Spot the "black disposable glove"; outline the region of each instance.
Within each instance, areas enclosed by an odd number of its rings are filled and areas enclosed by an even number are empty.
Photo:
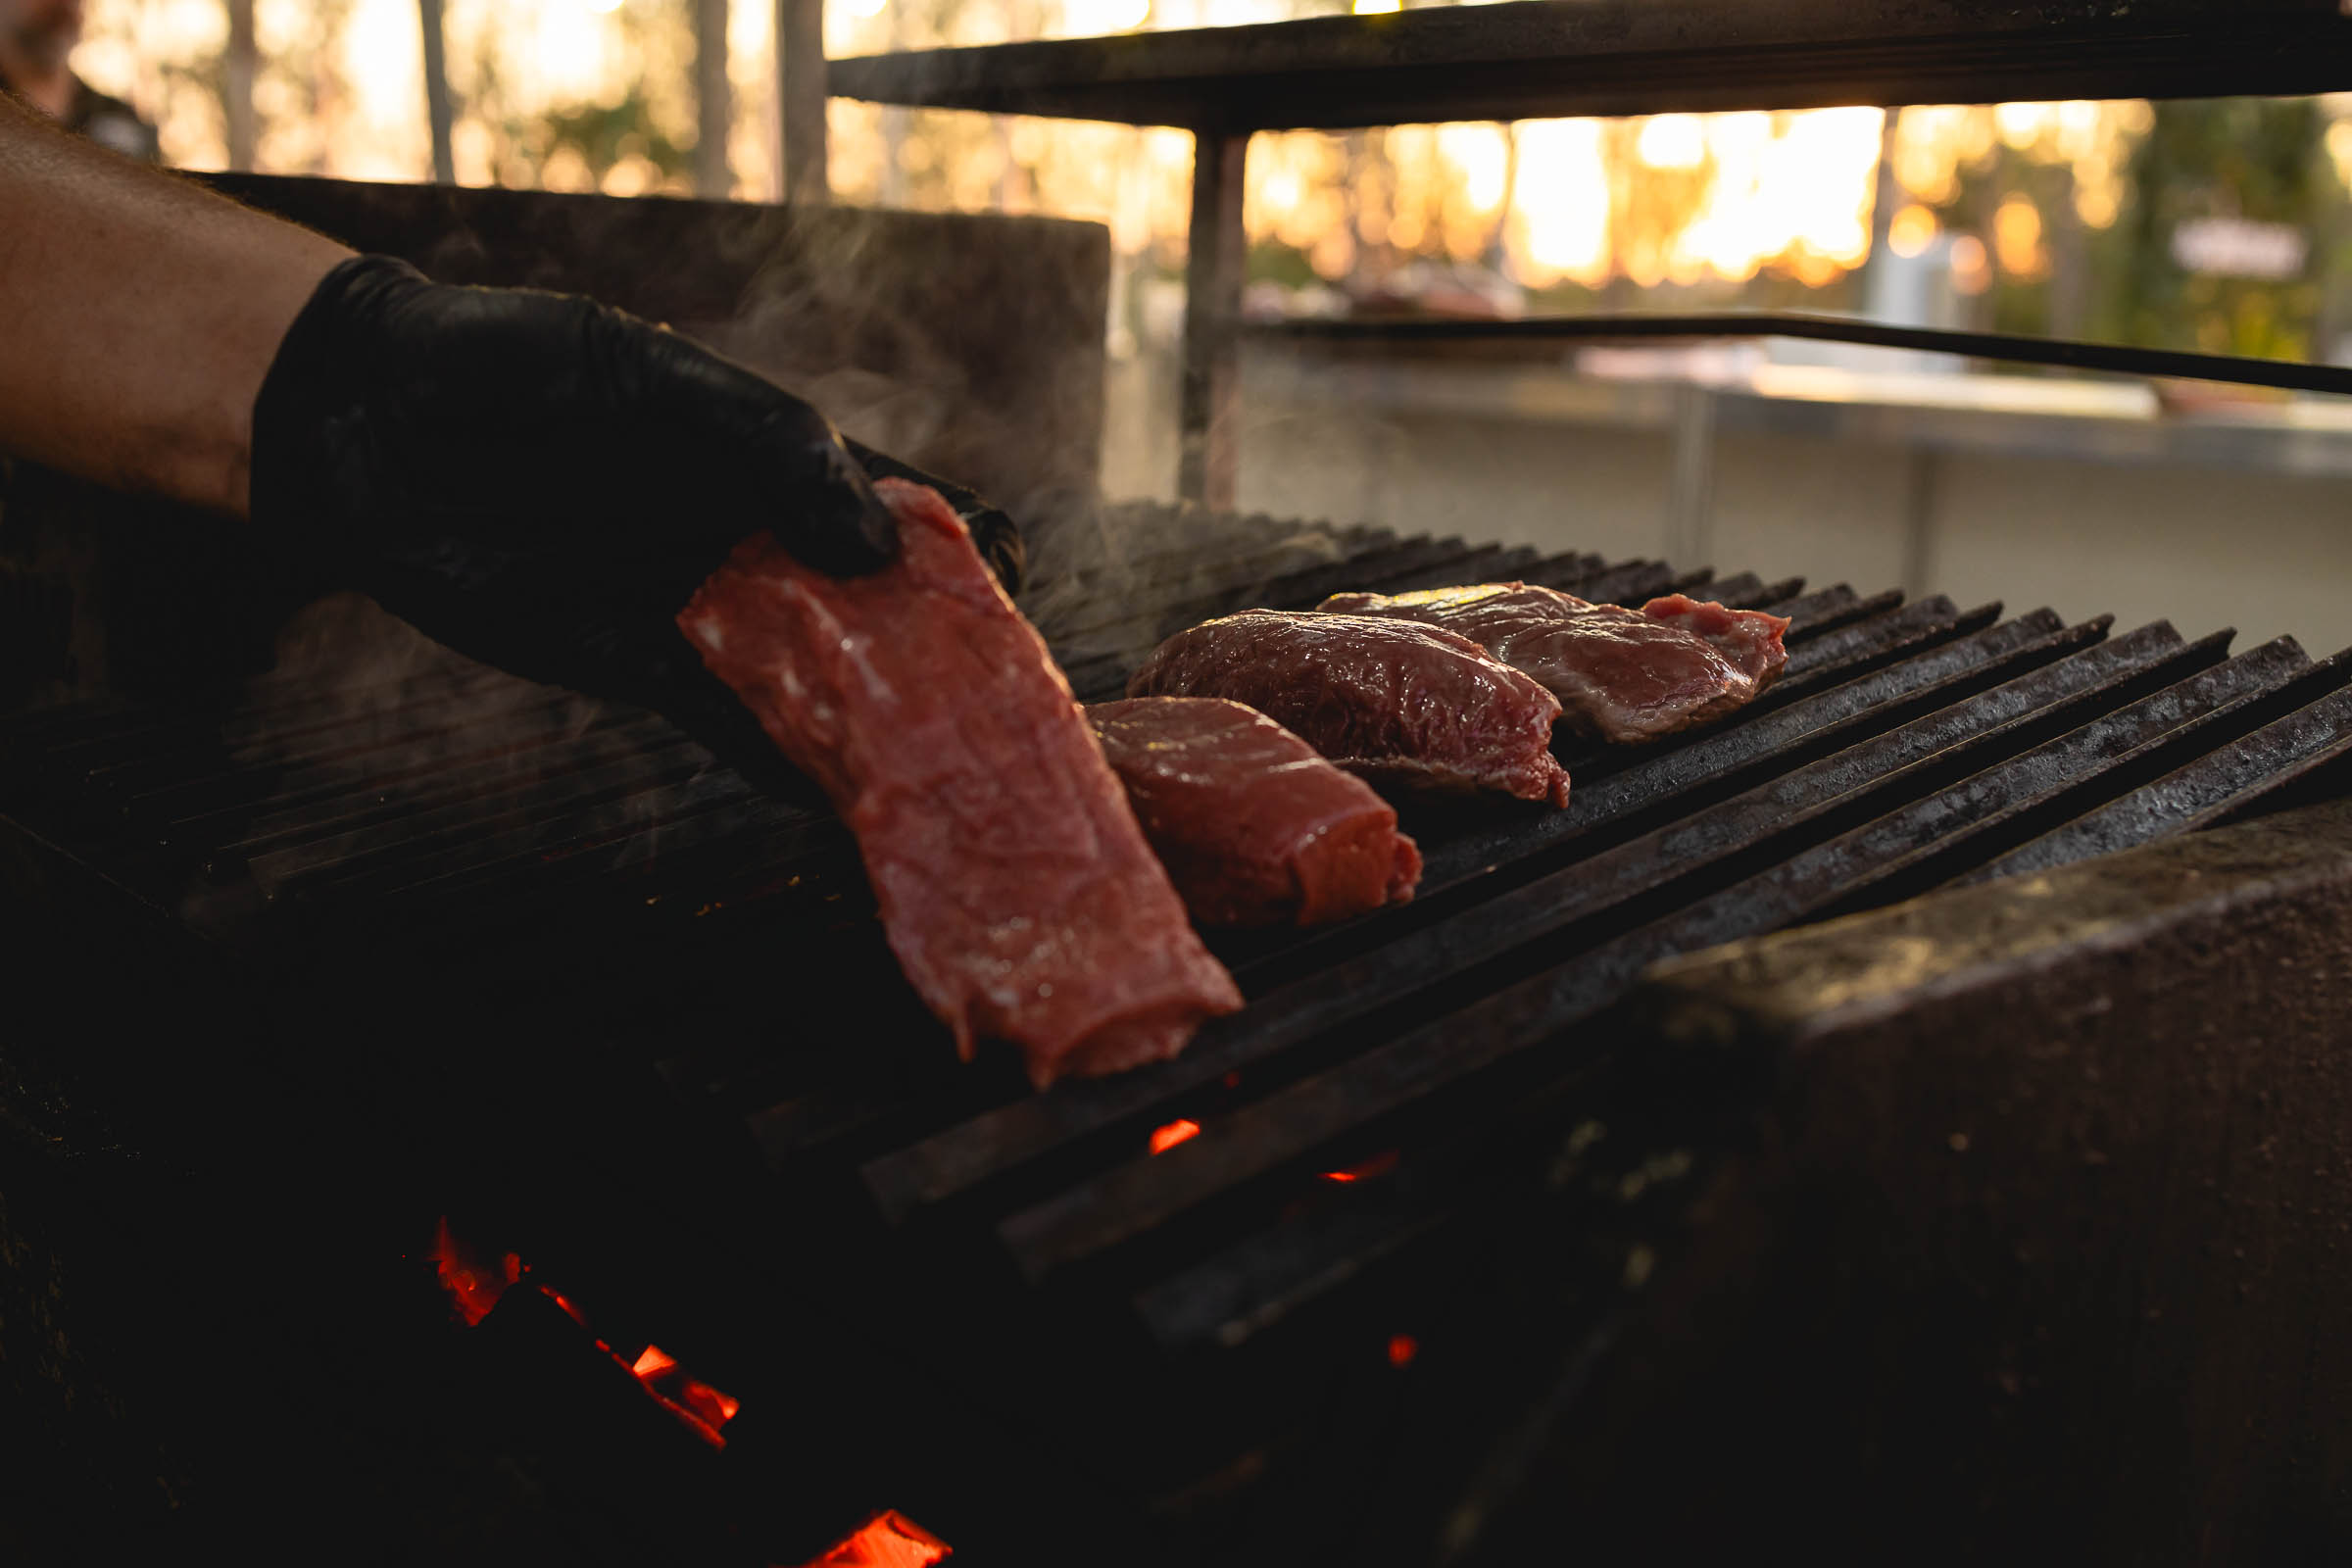
[[[906,479],[928,486],[940,494],[967,524],[977,549],[1007,594],[1018,594],[1026,575],[1026,550],[1023,535],[1012,517],[973,492],[849,439],[845,444],[870,477]]]
[[[803,400],[687,339],[586,299],[539,291],[437,286],[398,260],[362,256],[331,270],[290,328],[263,384],[254,413],[250,515],[267,545],[309,570],[318,588],[355,588],[453,649],[522,675],[662,710],[741,764],[775,759],[737,701],[705,672],[673,616],[739,541],[764,528],[808,564],[842,575],[877,568],[896,551],[895,523],[828,419]]]

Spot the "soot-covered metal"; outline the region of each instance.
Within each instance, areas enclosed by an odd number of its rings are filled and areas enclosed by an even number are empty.
[[[653,1342],[743,1403],[724,1451],[668,1443],[653,1471],[704,1520],[674,1550],[772,1562],[869,1509],[900,1506],[977,1561],[1521,1561],[1567,1518],[1591,1540],[1721,1540],[1730,1517],[1658,1518],[1659,1485],[1582,1483],[1559,1455],[1607,1446],[1607,1422],[1714,1421],[1710,1392],[1760,1385],[1674,1357],[1728,1342],[1659,1313],[1706,1314],[1687,1267],[1719,1267],[1725,1227],[1769,1251],[1776,1231],[1721,1219],[1772,1207],[1776,1165],[1753,1152],[1772,1054],[1728,1054],[1696,1073],[1623,1004],[1658,960],[2018,871],[2046,910],[2069,862],[2335,793],[2352,736],[2352,661],[2107,619],[1470,542],[1133,506],[1109,522],[1154,545],[1109,579],[1038,578],[1026,595],[1080,697],[1103,697],[1163,634],[1227,610],[1513,576],[1618,603],[1678,589],[1792,617],[1783,681],[1732,720],[1641,749],[1571,750],[1568,808],[1412,808],[1428,872],[1412,904],[1332,928],[1217,937],[1250,1001],[1168,1064],[1033,1095],[1004,1059],[961,1067],[890,960],[846,830],[823,808],[762,795],[657,717],[532,687],[423,648],[370,675],[291,670],[167,707],[111,699],[17,717],[0,729],[1,887],[59,1002],[90,1012],[86,1053],[28,1043],[38,1070],[160,1128],[189,1108],[239,1149],[240,1201],[346,1232],[318,1245],[345,1290],[439,1213],[516,1252],[622,1357]],[[519,1422],[591,1516],[628,1491],[591,1418],[543,1412],[628,1382],[580,1350],[548,1292],[521,1291],[462,1343],[490,1425]],[[1788,1419],[1821,1473],[1863,1476],[1936,1419],[1863,1394],[1847,1427]],[[1985,1531],[2015,1526],[1997,1464],[1928,1497],[1976,1497]],[[2061,920],[2035,961],[2061,975],[2082,945]],[[2317,832],[2311,854],[2324,870],[2352,844]],[[2239,987],[2232,1004],[2258,1033],[2265,1004]],[[1908,998],[1918,1032],[1935,1034],[1934,998]],[[1757,1457],[1742,1495],[1789,1469]]]

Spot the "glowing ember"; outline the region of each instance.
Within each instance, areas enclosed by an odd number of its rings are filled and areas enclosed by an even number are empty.
[[[1322,1173],[1323,1180],[1344,1184],[1374,1178],[1396,1167],[1398,1157],[1396,1151],[1389,1151],[1348,1167]]]
[[[1409,1364],[1418,1353],[1418,1342],[1412,1335],[1397,1334],[1388,1341],[1387,1355],[1392,1366],[1401,1368]]]
[[[493,1265],[477,1257],[455,1238],[444,1215],[438,1222],[431,1253],[441,1285],[454,1306],[468,1326],[478,1325],[494,1307],[508,1286],[519,1280],[522,1270],[518,1255],[509,1251]]]
[[[589,1327],[588,1319],[584,1311],[568,1298],[549,1287],[540,1286],[542,1293],[578,1325],[584,1329]],[[600,1348],[610,1349],[599,1341]]]
[[[1153,1154],[1161,1153],[1198,1136],[1201,1130],[1198,1123],[1189,1119],[1178,1119],[1152,1130],[1149,1142],[1150,1152]]]
[[[739,1411],[741,1401],[685,1373],[672,1355],[650,1344],[635,1361],[632,1370],[651,1393],[719,1447],[725,1445],[717,1431]]]
[[[953,1548],[894,1509],[875,1516],[847,1540],[806,1568],[923,1568],[949,1558]]]
[[[604,1339],[595,1339],[588,1315],[574,1301],[550,1286],[539,1284],[534,1287],[593,1339],[595,1348],[627,1366],[650,1396],[714,1447],[724,1448],[725,1441],[719,1430],[741,1409],[741,1401],[685,1373],[675,1359],[657,1346],[647,1345],[632,1363],[625,1362]],[[441,1283],[453,1306],[469,1327],[482,1323],[511,1286],[519,1282],[526,1270],[517,1253],[506,1252],[495,1266],[485,1264],[454,1235],[445,1216],[438,1221],[431,1254]]]

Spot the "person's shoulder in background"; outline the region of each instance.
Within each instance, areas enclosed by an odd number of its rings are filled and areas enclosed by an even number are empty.
[[[156,126],[142,119],[130,105],[78,82],[74,106],[64,122],[66,127],[125,156],[152,163],[161,161],[160,140]]]

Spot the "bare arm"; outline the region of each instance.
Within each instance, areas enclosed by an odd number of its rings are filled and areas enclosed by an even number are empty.
[[[0,93],[0,449],[118,488],[161,495],[237,515],[248,514],[253,404],[279,342],[324,273],[352,253],[320,236],[252,211],[64,134]]]

